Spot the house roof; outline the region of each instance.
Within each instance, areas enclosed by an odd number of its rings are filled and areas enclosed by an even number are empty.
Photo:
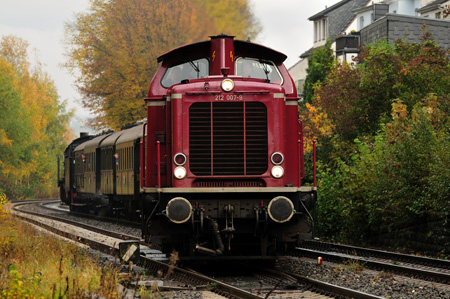
[[[416,10],[421,13],[431,10],[438,9],[439,7],[439,5],[446,3],[444,2],[449,2],[449,0],[436,0]]]
[[[303,58],[302,59],[309,57],[314,49],[314,47],[312,47],[306,51],[299,56],[299,58]]]
[[[336,36],[342,34],[354,19],[355,15],[354,10],[361,8],[367,5],[371,0],[342,0],[335,4],[310,17],[308,20],[313,21],[326,17],[328,18],[328,22],[329,34],[330,39],[334,40]]]
[[[308,20],[313,21],[321,18],[327,16],[328,13],[351,1],[353,0],[343,0],[329,7],[310,17]]]
[[[327,17],[328,21],[328,35],[330,40],[334,41],[336,37],[344,33],[356,16],[354,11],[361,8],[365,7],[371,0],[342,0],[335,4],[308,18],[308,20],[313,21],[323,18]],[[300,55],[300,58],[304,58],[309,57],[314,48],[314,46]]]

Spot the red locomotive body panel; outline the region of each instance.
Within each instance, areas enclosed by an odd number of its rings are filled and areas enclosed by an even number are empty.
[[[303,145],[297,143],[302,141],[299,133],[296,90],[292,79],[282,63],[285,59],[285,55],[265,47],[242,41],[234,41],[232,37],[224,36],[212,37],[211,42],[203,42],[177,48],[163,55],[158,59],[163,63],[152,80],[147,101],[149,122],[148,127],[149,144],[155,144],[157,140],[161,141],[161,150],[160,159],[162,164],[161,175],[165,187],[193,187],[193,183],[198,176],[191,172],[189,166],[189,109],[192,104],[199,102],[220,103],[239,103],[256,102],[263,103],[268,111],[267,116],[268,151],[267,170],[257,176],[244,174],[240,175],[233,174],[236,181],[245,178],[260,178],[265,182],[264,186],[269,187],[295,186],[300,187],[300,179],[303,175],[302,163],[303,157],[300,149]],[[249,57],[255,59],[263,59],[274,63],[283,83],[267,84],[264,79],[252,78],[235,75],[235,61],[241,57]],[[183,63],[188,59],[192,61],[201,58],[207,59],[210,63],[207,77],[186,80],[177,84],[164,87],[161,83],[165,74],[171,66]],[[146,151],[148,156],[145,187],[157,187],[156,150],[155,146],[149,146]],[[284,154],[285,174],[281,179],[273,179],[270,173],[270,153],[280,152]],[[172,161],[172,156],[178,152],[187,154],[187,179],[182,181],[174,178],[173,171],[176,166]],[[235,84],[234,90],[228,93],[223,91],[219,85],[225,77],[233,80]],[[224,178],[224,175],[211,175],[217,178]]]
[[[294,83],[283,63],[285,55],[260,45],[236,40],[229,36],[217,36],[208,41],[179,47],[162,55],[157,59],[161,64],[152,81],[146,101],[148,109],[147,141],[145,184],[141,190],[145,203],[152,212],[144,215],[146,225],[144,234],[150,236],[160,244],[170,244],[182,252],[181,256],[211,255],[233,255],[232,247],[237,247],[233,254],[266,256],[274,253],[280,242],[294,242],[311,236],[313,220],[309,211],[314,207],[316,187],[301,187],[301,180],[304,176],[303,161],[303,145],[301,125],[298,119],[297,103],[298,99]],[[252,243],[259,244],[259,250],[248,249],[246,243],[253,239]],[[229,246],[228,251],[224,247],[222,239],[227,239]],[[210,222],[208,228],[204,228],[204,222]]]

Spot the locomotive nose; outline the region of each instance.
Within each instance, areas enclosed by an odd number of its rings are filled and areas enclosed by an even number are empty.
[[[283,223],[289,221],[292,217],[295,211],[294,210],[294,206],[292,202],[289,198],[283,196],[279,196],[274,198],[270,201],[270,202],[268,206],[268,211],[270,218],[274,221],[278,223]]]
[[[169,219],[173,222],[179,224],[183,223],[187,221],[188,221],[191,216],[192,212],[192,207],[188,200],[184,198],[180,197],[175,197],[169,201],[166,207],[166,214]]]

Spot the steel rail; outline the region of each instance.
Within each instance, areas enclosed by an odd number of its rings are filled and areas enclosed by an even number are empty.
[[[197,284],[202,285],[213,285],[216,287],[211,291],[230,298],[257,299],[261,299],[261,297],[253,294],[249,292],[227,284],[222,282],[218,280],[213,279],[207,276],[192,270],[188,270],[173,266],[154,260],[145,258],[141,258],[146,262],[150,263],[154,266],[159,267],[163,269],[167,269],[174,272],[174,274],[188,275],[193,277],[198,280]]]
[[[433,258],[398,253],[381,250],[360,247],[348,245],[330,243],[326,242],[312,241],[306,241],[302,243],[302,247],[311,248],[319,248],[323,250],[337,250],[343,252],[355,254],[355,252],[358,256],[377,257],[377,258],[390,259],[405,262],[409,262],[433,267],[445,269],[450,269],[450,260],[437,259]]]
[[[59,209],[55,209],[47,206],[53,203],[62,202],[59,200],[54,200],[52,201],[46,201],[41,203],[40,205],[44,208],[50,210],[62,212],[66,212],[79,217],[94,219],[96,220],[103,221],[113,222],[117,224],[121,224],[131,226],[135,228],[141,228],[140,223],[141,222],[136,222],[122,219],[118,218],[108,217],[91,214],[76,212],[68,210]]]
[[[312,257],[316,258],[321,257],[325,260],[340,262],[345,262],[351,260],[357,261],[369,268],[379,270],[387,270],[387,271],[409,275],[417,276],[425,280],[429,280],[442,282],[446,283],[450,282],[450,273],[437,272],[435,271],[417,268],[412,266],[398,265],[394,264],[395,261],[387,262],[377,261],[369,259],[369,258],[339,253],[335,253],[323,251],[311,250],[313,249],[296,248],[295,255],[305,256]]]
[[[378,299],[385,298],[355,290],[337,285],[335,285],[317,280],[283,270],[278,268],[274,269],[258,267],[253,265],[245,265],[259,271],[277,277],[286,281],[294,281],[298,283],[302,283],[307,285],[311,287],[316,293],[326,292],[328,296],[344,297],[349,298],[372,299]]]
[[[140,264],[146,267],[151,267],[161,269],[168,274],[170,270],[174,274],[194,277],[199,282],[198,285],[209,285],[214,287],[211,291],[219,294],[228,298],[257,299],[262,298],[258,296],[246,291],[219,281],[198,273],[189,271],[178,267],[145,257],[140,256],[141,262]],[[104,243],[89,239],[80,235],[60,230],[54,227],[18,214],[15,214],[15,216],[34,224],[51,232],[71,240],[79,242],[104,253],[114,256],[118,256],[119,254],[118,243],[113,247]],[[15,210],[17,212],[24,213],[43,218],[48,218],[56,221],[60,221],[67,223],[66,219],[62,219],[57,217],[44,215],[37,213],[27,211]],[[88,230],[94,228],[96,232],[103,234],[106,231],[90,226],[81,225]],[[70,225],[80,226],[79,223],[75,222]],[[117,234],[117,238],[120,239],[123,234]]]
[[[296,278],[300,281],[302,281],[312,286],[316,289],[322,290],[328,292],[337,296],[338,297],[343,296],[348,298],[369,299],[381,299],[386,297],[382,297],[366,293],[351,289],[336,285],[331,284],[317,280],[302,276],[297,274],[290,273],[288,274]]]
[[[21,210],[16,207],[19,206],[27,204],[27,203],[23,203],[19,205],[16,204],[13,209],[22,213],[40,217],[45,217],[45,218],[66,223],[72,225],[80,227],[94,232],[103,234],[112,237],[125,240],[141,240],[138,237],[116,232],[105,230],[94,226],[79,222],[71,220],[61,217],[50,215],[43,215],[39,213],[30,211]],[[51,210],[54,210],[50,208],[44,207]]]

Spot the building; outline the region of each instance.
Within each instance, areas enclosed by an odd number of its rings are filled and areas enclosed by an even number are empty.
[[[410,42],[421,42],[422,37],[425,30],[430,33],[437,43],[443,48],[450,49],[450,16],[445,12],[445,8],[450,6],[450,0],[444,0],[429,1],[419,0],[386,0],[381,3],[372,5],[372,17],[367,25],[361,26],[358,29],[360,36],[360,45],[368,44],[376,41],[382,39],[389,41],[394,41],[400,39],[404,39]],[[368,15],[366,11],[361,10],[356,11],[357,18],[363,18]],[[376,8],[383,6],[382,10]],[[378,10],[382,12],[377,14]]]
[[[303,86],[306,75],[306,70],[308,66],[307,59],[314,48],[322,46],[325,44],[327,39],[334,41],[336,37],[341,36],[356,30],[356,15],[353,11],[369,4],[371,0],[343,0],[331,6],[310,17],[309,20],[314,22],[313,43],[313,47],[300,56],[300,61],[290,68],[289,71],[297,86],[300,94],[303,92]],[[333,42],[333,48],[336,46]]]
[[[344,0],[312,16],[308,19],[315,22],[313,35],[314,39],[313,47],[300,56],[301,60],[288,70],[299,88],[300,94],[303,90],[303,83],[306,78],[307,60],[313,49],[324,45],[327,39],[334,41],[332,47],[337,58],[343,61],[351,61],[359,52],[360,46],[382,39],[393,41],[400,39],[405,39],[410,42],[420,42],[423,34],[423,27],[429,32],[440,46],[450,49],[450,0],[384,0],[378,1]]]
[[[439,0],[435,1],[429,1],[420,8],[417,10],[420,15],[420,16],[428,18],[442,19],[446,19],[450,18],[449,13],[450,5],[450,1],[448,0]]]

